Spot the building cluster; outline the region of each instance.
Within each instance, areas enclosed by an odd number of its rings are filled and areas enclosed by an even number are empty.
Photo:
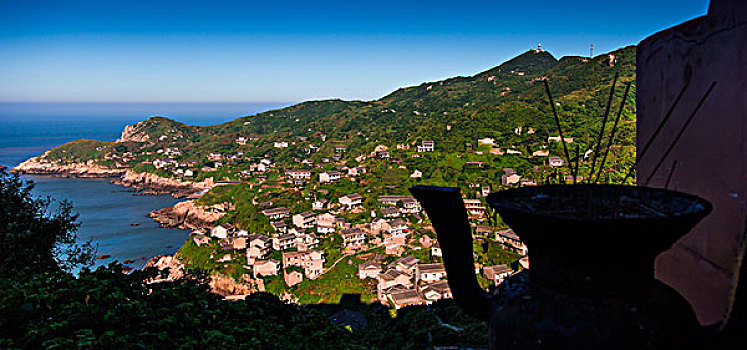
[[[276,166],[269,156],[258,158],[247,158],[248,170],[241,171],[254,179],[249,185],[265,189],[306,193],[308,203],[278,205],[272,196],[252,202],[269,221],[270,232],[248,232],[227,224],[215,226],[209,232],[193,235],[196,245],[216,244],[225,251],[212,254],[215,262],[228,262],[237,258],[259,285],[265,277],[278,276],[289,287],[325,275],[325,262],[328,268],[334,268],[336,261],[328,261],[330,249],[339,250],[343,257],[373,255],[358,266],[358,278],[375,280],[377,298],[382,303],[398,309],[410,305],[426,305],[443,298],[452,298],[444,267],[439,261],[442,255],[441,247],[428,231],[433,231],[423,220],[420,204],[413,197],[404,195],[380,195],[370,198],[364,190],[331,196],[328,186],[344,180],[364,183],[365,178],[357,177],[367,172],[364,166],[347,167],[344,162],[336,162],[334,167],[318,165],[307,159],[297,159],[293,167]],[[468,198],[462,199],[478,238],[497,242],[521,255],[526,255],[526,247],[511,230],[497,232],[486,226],[480,226],[488,217],[483,198],[491,192],[491,186],[475,183],[469,185]],[[475,271],[493,284],[499,284],[514,271],[506,265],[484,266],[477,264]],[[502,186],[536,185],[510,168],[505,168],[501,180]],[[355,159],[360,163],[367,158],[397,160],[389,158],[389,147],[379,144],[372,152],[360,155]],[[417,151],[413,156],[428,152],[435,152],[435,142],[426,140],[412,145]],[[423,262],[406,254],[425,248],[430,255],[430,260]],[[335,148],[336,155],[329,159],[321,158],[322,163],[335,161],[335,157],[348,151],[346,143],[336,143]],[[297,142],[277,141],[273,147],[284,148]],[[229,159],[226,155],[210,154],[216,163]],[[252,139],[239,136],[234,142],[244,145]],[[494,145],[494,140],[488,138],[477,141],[481,144]],[[397,150],[410,149],[410,144],[397,144]],[[422,173],[416,169],[409,177],[420,178]],[[484,167],[480,161],[470,165],[479,168]],[[376,254],[367,251],[377,249]]]

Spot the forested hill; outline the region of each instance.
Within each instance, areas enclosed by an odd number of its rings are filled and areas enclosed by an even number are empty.
[[[635,46],[630,46],[592,58],[570,56],[557,59],[546,51],[531,50],[487,71],[468,77],[459,77],[402,88],[373,102],[332,100],[311,101],[238,119],[212,127],[194,127],[159,117],[153,117],[126,130],[125,142],[107,146],[99,142],[82,142],[67,144],[49,153],[57,161],[84,161],[95,159],[104,166],[131,167],[143,161],[127,163],[102,159],[114,152],[132,152],[162,149],[175,147],[181,150],[180,160],[189,160],[199,169],[209,152],[231,154],[241,150],[244,157],[272,157],[280,163],[309,158],[318,164],[322,158],[335,156],[343,146],[345,151],[337,156],[350,161],[360,154],[371,152],[376,145],[383,144],[393,149],[396,144],[414,146],[424,140],[435,140],[437,153],[456,154],[467,152],[480,138],[493,137],[498,148],[519,150],[525,158],[537,150],[547,148],[553,155],[560,155],[557,143],[548,143],[547,138],[557,133],[542,81],[548,79],[566,135],[573,138],[582,152],[592,144],[600,127],[610,87],[615,73],[619,73],[613,112],[617,109],[626,82],[634,82],[611,156],[611,177],[615,180],[616,166],[632,160],[635,130]],[[512,166],[520,169],[533,167],[540,161],[524,159],[520,161],[497,162],[494,166]],[[234,141],[241,136],[251,139],[246,145],[239,145]],[[274,142],[290,142],[288,148],[274,148]],[[195,179],[211,175],[202,173]],[[310,152],[309,145],[319,148]]]

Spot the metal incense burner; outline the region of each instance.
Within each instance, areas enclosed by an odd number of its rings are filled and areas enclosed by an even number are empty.
[[[703,333],[689,304],[674,290],[655,279],[653,269],[655,257],[674,243],[712,210],[711,204],[699,197],[667,190],[634,186],[585,184],[581,185],[551,185],[511,189],[490,194],[486,200],[529,248],[530,268],[508,278],[491,294],[480,288],[474,273],[471,229],[459,188],[417,186],[409,189],[423,207],[436,230],[453,295],[458,304],[471,315],[489,322],[490,349],[679,349],[697,347]]]

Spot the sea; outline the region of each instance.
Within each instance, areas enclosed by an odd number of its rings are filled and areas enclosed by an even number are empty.
[[[239,117],[286,106],[292,103],[275,102],[259,103],[114,103],[0,102],[0,165],[11,168],[32,157],[38,156],[49,149],[77,139],[91,139],[107,141],[115,141],[120,135],[125,126],[144,120],[150,116],[164,116],[187,124],[204,126],[219,124]],[[70,201],[81,225],[77,232],[78,240],[82,242],[91,240],[97,247],[97,257],[94,267],[108,264],[116,260],[134,268],[141,268],[151,257],[162,254],[173,254],[185,242],[190,232],[186,230],[160,228],[148,215],[149,211],[175,205],[179,200],[167,195],[136,196],[125,187],[112,184],[106,179],[84,179],[22,175],[23,179],[34,182],[33,195],[40,197],[48,197],[53,200],[52,211],[62,201]]]

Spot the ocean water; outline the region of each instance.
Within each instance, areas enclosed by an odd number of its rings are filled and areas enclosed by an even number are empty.
[[[115,104],[95,103],[91,104],[37,103],[0,103],[0,165],[12,168],[27,159],[41,154],[46,150],[77,139],[116,140],[125,126],[145,119],[151,115],[162,115],[193,125],[212,125],[231,120],[237,117],[287,105],[282,103],[227,104]],[[79,241],[91,240],[98,245],[98,255],[110,255],[110,258],[97,260],[96,265],[105,265],[116,259],[121,262],[133,260],[127,265],[139,269],[151,257],[161,254],[172,254],[183,244],[189,233],[185,230],[161,228],[147,216],[150,211],[174,205],[178,200],[166,195],[154,196],[134,196],[124,187],[112,184],[107,179],[73,179],[48,176],[24,176],[24,179],[35,182],[34,194],[41,197],[50,197],[56,201],[66,200],[71,202],[81,224],[78,234]]]

